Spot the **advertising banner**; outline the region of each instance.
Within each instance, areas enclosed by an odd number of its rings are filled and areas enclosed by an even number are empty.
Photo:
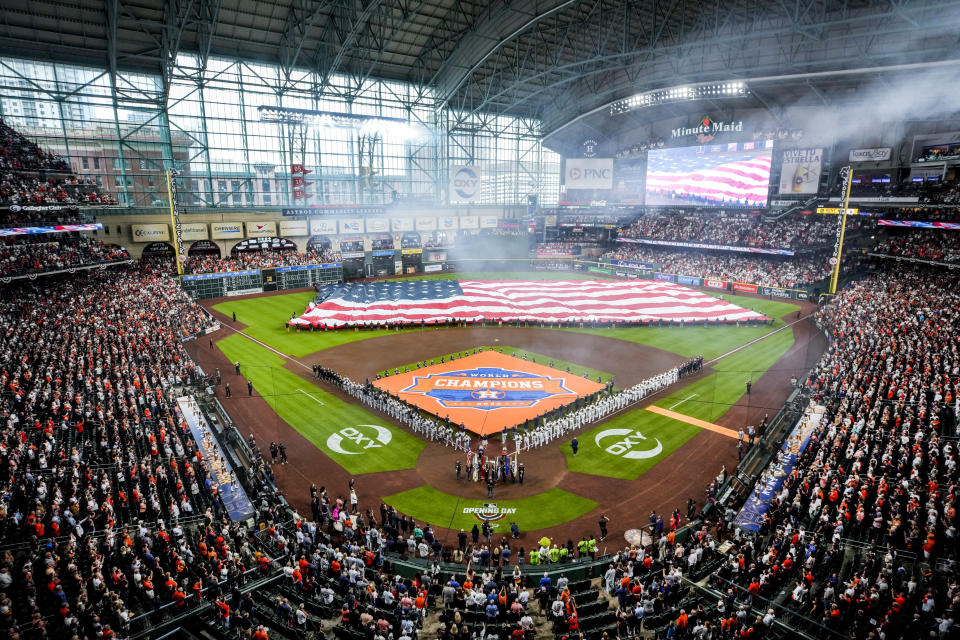
[[[428,264],[423,267],[424,272],[440,272],[443,268],[443,264]]]
[[[495,216],[480,216],[480,228],[498,228],[498,218]]]
[[[737,246],[731,245],[718,245],[714,244],[659,240],[643,238],[617,238],[617,242],[649,245],[682,247],[715,250],[742,252],[749,253],[769,255],[795,255],[794,250]]]
[[[217,223],[211,223],[210,229],[211,233],[210,237],[213,239],[239,239],[243,237],[243,224],[240,222],[221,222]]]
[[[360,233],[364,233],[364,221],[360,218],[354,218],[352,219],[343,219],[339,220],[339,226],[340,234]]]
[[[437,221],[436,217],[430,216],[418,216],[415,220],[415,230],[420,231],[431,231],[437,229]]]
[[[454,216],[443,216],[438,219],[438,229],[445,230],[454,230],[458,229],[458,218]]]
[[[170,240],[169,226],[166,224],[137,224],[131,226],[131,234],[134,242],[154,242],[158,241],[165,242]]]
[[[733,282],[732,289],[735,291],[749,293],[757,293],[758,285],[754,284]]]
[[[480,168],[473,165],[450,165],[450,202],[456,204],[472,204],[479,203],[481,199],[482,175]]]
[[[625,267],[648,270],[652,270],[656,268],[653,263],[640,262],[615,259],[611,259],[608,261],[612,264]]]
[[[476,216],[469,215],[467,216],[461,216],[459,219],[461,229],[475,229],[479,228],[479,218]]]
[[[390,220],[384,217],[373,217],[366,219],[366,231],[369,233],[384,233],[390,231]]]
[[[418,255],[422,254],[422,249],[418,248],[411,248],[409,249],[402,249],[402,255]]]
[[[849,162],[877,162],[890,160],[892,153],[892,147],[887,147],[883,148],[878,148],[856,149],[850,151],[849,158]]]
[[[795,297],[793,290],[774,287],[765,287],[759,287],[758,291],[761,295],[778,298],[784,298],[791,299]]]
[[[677,283],[680,284],[692,286],[702,286],[702,280],[697,277],[678,275],[677,278]]]
[[[414,228],[414,219],[407,217],[396,217],[391,219],[391,229],[395,232],[399,232],[412,231]]]
[[[714,279],[705,279],[704,282],[705,286],[708,287],[722,289],[726,289],[726,282],[722,280]]]
[[[180,227],[181,239],[185,241],[207,240],[209,237],[207,223],[181,223]]]
[[[309,225],[307,220],[284,220],[279,222],[279,235],[282,237],[304,237],[309,235]]]
[[[782,159],[779,189],[779,194],[817,194],[822,165],[823,148],[809,148],[807,149],[790,149],[782,151]]]
[[[273,221],[267,221],[263,222],[247,222],[246,224],[247,238],[274,237],[277,235],[276,228],[276,223]]]
[[[90,223],[86,224],[62,225],[42,226],[24,227],[4,228],[0,229],[0,237],[40,234],[70,232],[79,232],[99,230],[103,228],[103,225],[99,223]]]
[[[919,221],[907,220],[901,220],[881,219],[877,221],[880,226],[905,227],[931,229],[960,230],[960,223],[950,222]]]
[[[576,189],[611,189],[613,185],[613,158],[567,158],[565,162],[564,184],[567,190]]]
[[[676,278],[673,274],[655,273],[653,277],[657,280],[668,282],[675,282]]]
[[[310,235],[318,235],[337,234],[337,221],[332,219],[320,218],[314,218],[310,220]]]

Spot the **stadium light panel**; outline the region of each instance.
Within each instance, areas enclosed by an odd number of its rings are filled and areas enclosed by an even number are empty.
[[[693,85],[686,85],[645,92],[621,99],[610,104],[609,111],[611,115],[627,113],[635,109],[669,102],[726,96],[733,97],[746,96],[749,92],[745,82],[740,81],[736,82],[714,83],[704,83]]]

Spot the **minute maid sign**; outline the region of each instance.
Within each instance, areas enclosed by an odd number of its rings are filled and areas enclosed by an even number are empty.
[[[576,396],[576,393],[565,387],[563,380],[520,371],[509,370],[498,367],[482,367],[473,369],[438,373],[414,377],[414,383],[401,391],[408,393],[422,394],[438,401],[445,408],[470,408],[486,410],[515,407],[532,407],[544,399],[562,395]]]
[[[682,127],[671,129],[671,135],[674,139],[687,136],[697,136],[698,141],[703,143],[713,139],[716,133],[733,132],[743,132],[743,120],[726,122],[722,121],[714,121],[709,117],[704,117],[695,127]]]

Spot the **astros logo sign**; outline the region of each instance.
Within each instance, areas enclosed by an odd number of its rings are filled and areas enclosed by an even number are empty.
[[[545,399],[564,395],[574,397],[576,393],[565,387],[562,379],[496,367],[482,367],[473,369],[446,372],[414,377],[413,383],[401,392],[421,394],[432,398],[446,408],[472,408],[486,410],[505,408],[530,407]]]

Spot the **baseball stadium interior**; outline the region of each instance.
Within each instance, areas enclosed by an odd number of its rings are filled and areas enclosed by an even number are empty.
[[[955,0],[99,0],[1,0],[0,22],[0,636],[18,640],[883,640],[960,638],[960,549],[956,515],[960,423],[960,4]]]

